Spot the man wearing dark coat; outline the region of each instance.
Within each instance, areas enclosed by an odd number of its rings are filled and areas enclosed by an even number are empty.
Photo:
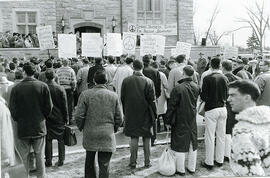
[[[47,84],[49,88],[53,104],[53,108],[51,113],[46,121],[47,131],[46,139],[45,152],[45,158],[46,160],[45,165],[48,167],[52,166],[52,141],[53,139],[57,139],[58,143],[58,162],[56,163],[58,166],[62,166],[64,162],[65,156],[64,134],[64,130],[65,130],[64,126],[68,121],[68,115],[67,98],[65,90],[62,86],[58,85],[54,80],[55,78],[55,74],[53,70],[54,69],[50,69],[45,72],[45,73],[47,80]]]
[[[94,66],[89,68],[87,81],[88,83],[88,88],[92,88],[95,85],[94,80],[94,74],[99,70],[104,70],[106,69],[102,66],[103,60],[102,58],[95,58],[95,64]]]
[[[194,70],[192,66],[188,65],[183,68],[183,78],[178,81],[178,85],[172,90],[169,101],[166,116],[166,123],[171,125],[171,149],[175,151],[176,161],[176,166],[177,172],[181,175],[185,175],[185,153],[187,152],[189,153],[188,160],[188,164],[187,168],[188,172],[193,173],[195,172],[197,155],[197,136],[196,109],[196,105],[200,90],[198,85],[191,80],[194,74]]]
[[[150,144],[151,130],[152,124],[156,118],[156,102],[154,84],[152,80],[144,76],[142,72],[143,66],[142,62],[136,59],[133,63],[134,72],[132,76],[125,78],[122,84],[121,93],[121,99],[123,106],[123,110],[125,117],[125,123],[124,132],[126,136],[131,137],[130,147],[131,153],[130,162],[129,166],[132,168],[136,168],[136,165],[138,146],[139,137],[143,137],[143,142],[145,161],[145,167],[150,167]]]

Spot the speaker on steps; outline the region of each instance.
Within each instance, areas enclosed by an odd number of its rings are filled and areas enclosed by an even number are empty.
[[[201,46],[206,46],[206,38],[202,38]]]

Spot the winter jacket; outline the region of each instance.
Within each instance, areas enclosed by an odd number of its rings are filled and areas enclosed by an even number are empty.
[[[251,107],[239,113],[236,117],[238,121],[233,130],[232,141],[231,166],[232,170],[236,176],[270,176],[270,108],[267,106],[254,106],[256,107]]]

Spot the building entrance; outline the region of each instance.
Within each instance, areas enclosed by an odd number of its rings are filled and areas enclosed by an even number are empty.
[[[75,35],[78,31],[80,35],[81,38],[81,33],[101,33],[101,29],[96,27],[87,26],[83,26],[81,27],[75,28]]]

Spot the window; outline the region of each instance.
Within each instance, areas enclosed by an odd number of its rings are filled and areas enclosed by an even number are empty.
[[[137,19],[138,23],[149,24],[158,24],[162,23],[162,10],[161,3],[162,5],[162,0],[137,0]]]
[[[37,19],[37,12],[28,11],[26,12],[17,11],[16,14],[16,24],[18,33],[25,34],[30,34],[28,33],[34,34],[36,33]]]

